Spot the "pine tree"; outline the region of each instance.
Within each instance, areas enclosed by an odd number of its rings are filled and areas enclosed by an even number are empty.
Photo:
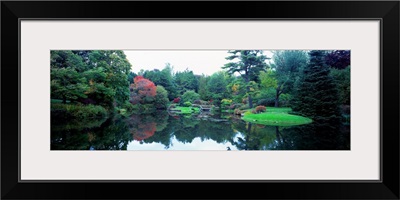
[[[246,88],[248,99],[248,103],[250,108],[254,107],[253,106],[252,98],[251,93],[251,88],[250,81],[257,81],[260,72],[266,70],[268,66],[265,62],[266,59],[270,59],[263,55],[263,51],[259,50],[231,50],[227,53],[233,54],[225,58],[231,61],[238,60],[234,62],[230,62],[224,65],[221,69],[226,69],[228,73],[232,75],[236,73],[240,74],[240,75],[244,80],[246,84]]]
[[[331,76],[329,66],[325,64],[325,51],[318,50],[314,50],[309,52],[310,59],[309,63],[302,71],[299,79],[296,84],[292,106],[293,112],[305,116],[309,117],[320,124],[322,124],[334,126],[340,122],[339,96],[338,94],[337,87],[334,80]]]

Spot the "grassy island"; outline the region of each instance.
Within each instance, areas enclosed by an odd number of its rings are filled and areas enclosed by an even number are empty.
[[[242,119],[245,121],[254,123],[259,124],[267,125],[284,126],[289,126],[305,124],[313,122],[312,121],[312,119],[296,115],[290,114],[287,113],[292,110],[289,108],[281,108],[267,107],[267,112],[256,114],[250,113],[246,113]]]

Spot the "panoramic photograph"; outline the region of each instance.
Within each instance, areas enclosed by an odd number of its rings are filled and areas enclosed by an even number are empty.
[[[304,150],[350,150],[350,50],[228,50],[50,50],[50,115],[51,121],[50,148],[57,151],[74,150],[102,151],[115,150],[146,151],[184,150],[189,151],[254,151],[283,150],[287,151]]]

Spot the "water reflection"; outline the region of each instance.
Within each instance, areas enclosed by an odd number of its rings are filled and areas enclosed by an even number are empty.
[[[52,122],[51,127],[51,150],[126,150],[128,143],[132,140],[132,136],[129,132],[129,128],[122,118],[110,118],[106,120],[97,120],[97,124],[92,126],[88,126],[83,123],[80,125],[68,125],[68,126],[57,124],[57,122]]]
[[[198,116],[183,115],[179,116],[171,116],[166,112],[160,112],[155,115],[133,115],[127,118],[115,117],[108,119],[104,119],[89,123],[64,123],[61,125],[56,122],[52,122],[51,145],[51,150],[225,150],[338,150],[350,150],[350,131],[349,126],[321,124],[317,122],[311,124],[288,127],[269,126],[247,123],[234,116],[221,116],[222,118],[215,119],[205,118]]]
[[[127,150],[238,150],[233,144],[229,142],[225,142],[219,143],[211,139],[207,139],[195,138],[189,143],[185,143],[180,141],[174,136],[170,139],[170,143],[167,147],[163,144],[155,142],[147,143],[142,143],[138,141],[135,141],[135,140],[128,144]]]

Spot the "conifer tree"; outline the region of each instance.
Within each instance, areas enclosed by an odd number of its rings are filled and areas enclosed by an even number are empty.
[[[325,64],[325,51],[318,50],[314,50],[309,52],[310,61],[300,74],[300,78],[297,82],[295,88],[292,105],[293,112],[305,116],[309,117],[320,124],[335,126],[340,120],[339,97],[336,84],[330,74],[330,70],[329,66]]]
[[[266,70],[268,66],[265,62],[266,59],[270,59],[263,55],[263,51],[259,50],[231,50],[227,52],[233,55],[226,57],[226,59],[235,62],[230,62],[224,65],[221,69],[226,69],[229,74],[233,74],[238,73],[244,80],[246,84],[246,88],[248,99],[248,103],[250,108],[254,107],[253,106],[252,98],[251,93],[251,88],[250,81],[257,81],[260,72]]]

